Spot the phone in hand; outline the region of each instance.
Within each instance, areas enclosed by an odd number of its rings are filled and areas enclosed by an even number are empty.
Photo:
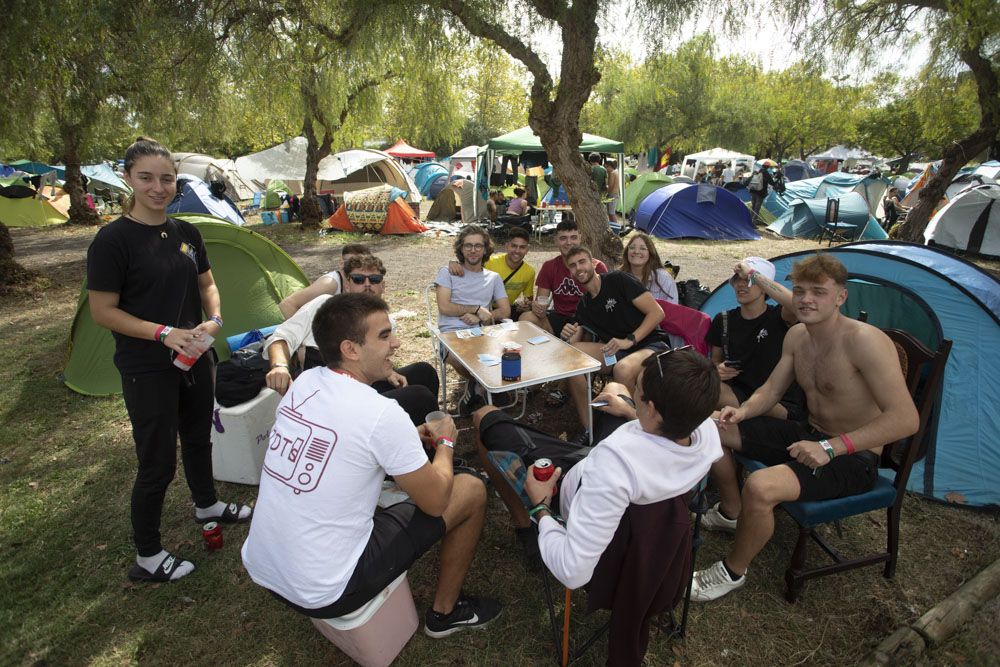
[[[589,404],[592,407],[605,407],[609,405],[609,402],[606,400],[596,400],[598,401],[594,401]]]
[[[742,360],[725,360],[724,363],[725,366],[739,371],[742,367]]]

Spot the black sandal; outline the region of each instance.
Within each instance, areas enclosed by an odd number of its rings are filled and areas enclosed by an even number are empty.
[[[137,563],[133,564],[128,573],[128,578],[134,582],[162,583],[173,581],[170,576],[186,561],[172,554],[168,554],[158,566],[155,571],[150,572]]]
[[[240,512],[243,507],[249,507],[245,505],[238,505],[235,503],[228,503],[221,515],[201,518],[198,517],[196,512],[194,518],[196,523],[216,522],[228,524],[239,523],[246,523],[252,518],[253,512],[252,507],[249,514],[244,518],[240,518]]]

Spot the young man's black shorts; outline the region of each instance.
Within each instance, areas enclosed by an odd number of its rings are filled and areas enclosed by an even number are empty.
[[[810,425],[771,417],[757,417],[738,424],[742,441],[741,454],[770,466],[787,464],[798,478],[801,492],[798,501],[824,500],[860,494],[872,490],[877,479],[878,456],[867,450],[852,455],[841,455],[819,468],[820,474],[814,475],[812,469],[788,456],[787,447],[798,441],[804,440],[817,441],[836,437],[819,432]]]
[[[804,405],[796,401],[783,398],[778,402],[786,409],[788,421],[804,422],[808,419],[808,415]],[[755,391],[731,381],[726,383],[733,392],[740,405],[746,402]]]

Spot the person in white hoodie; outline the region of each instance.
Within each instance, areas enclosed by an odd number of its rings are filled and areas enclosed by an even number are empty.
[[[634,402],[622,386],[611,382],[595,401],[607,401],[608,405],[596,409],[626,421],[600,442],[567,472],[560,486],[558,512],[566,524],[557,519],[557,509],[551,498],[563,471],[559,466],[548,482],[537,482],[529,469],[524,490],[533,506],[529,512],[539,528],[538,545],[544,565],[566,586],[573,589],[586,585],[630,504],[647,505],[682,495],[695,487],[722,453],[718,430],[710,418],[719,396],[719,377],[711,361],[688,346],[649,356],[639,374]],[[484,409],[477,414],[477,423],[487,450],[516,450],[528,464],[545,454],[556,461],[546,435],[504,419],[501,413]]]

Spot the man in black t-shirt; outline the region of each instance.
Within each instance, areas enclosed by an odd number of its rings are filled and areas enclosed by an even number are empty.
[[[658,328],[664,317],[663,311],[650,292],[631,275],[618,271],[600,275],[595,271],[595,263],[588,249],[578,246],[569,251],[564,259],[571,274],[584,291],[577,306],[574,322],[567,323],[560,334],[563,339],[603,363],[606,370],[609,366],[608,361],[613,364],[613,379],[633,391],[644,360],[652,354],[669,348],[667,335]],[[569,389],[582,423],[588,423],[590,392],[585,376],[577,376],[569,380]]]
[[[783,285],[775,281],[775,266],[761,257],[749,257],[736,264],[730,283],[735,292],[739,307],[716,315],[705,339],[712,347],[712,358],[718,370],[722,384],[718,409],[727,406],[738,407],[766,381],[780,358],[786,332],[797,320],[792,304],[792,293]],[[805,418],[803,396],[798,384],[793,382],[780,402],[774,406],[767,416],[799,421]],[[773,298],[779,305],[768,305],[768,297]]]

